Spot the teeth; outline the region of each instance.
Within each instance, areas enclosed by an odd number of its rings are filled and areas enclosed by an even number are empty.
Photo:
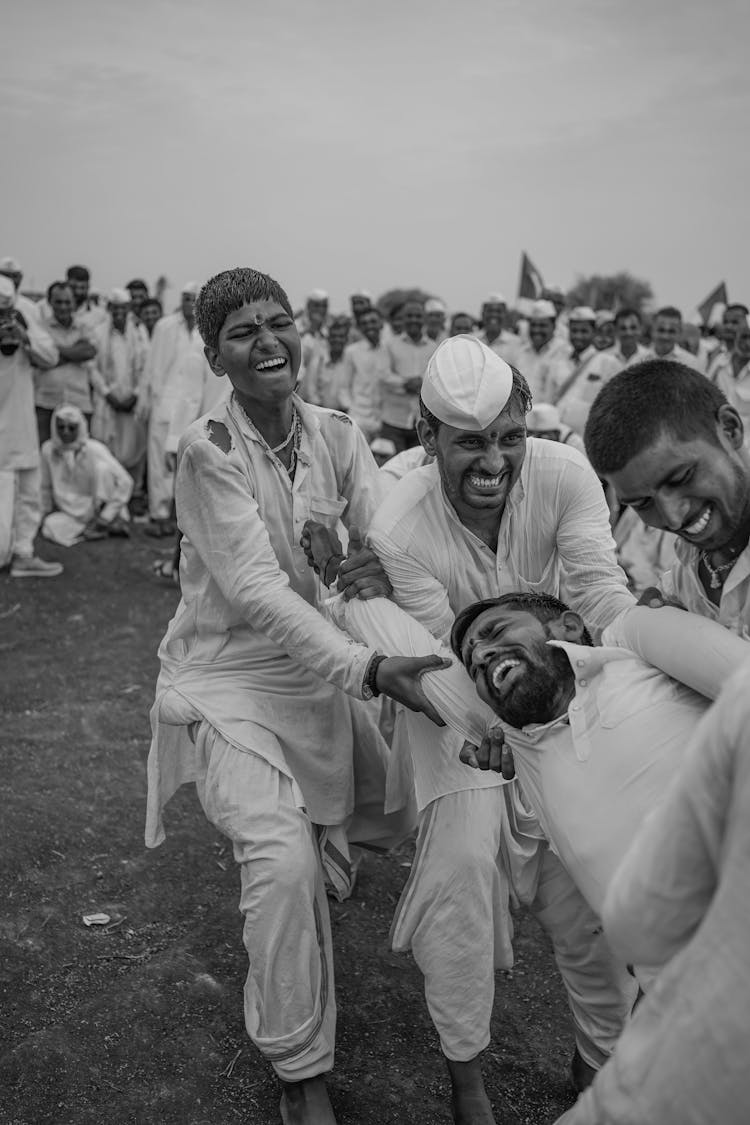
[[[709,521],[711,513],[711,506],[709,505],[704,510],[698,519],[693,524],[686,526],[684,530],[689,534],[692,535],[700,534],[706,527]]]
[[[469,480],[473,487],[484,489],[489,489],[496,488],[499,484],[501,480],[501,476],[497,476],[492,478],[481,476],[470,475]]]
[[[286,361],[283,357],[275,357],[257,364],[256,365],[256,370],[261,370],[283,366],[285,365]]]
[[[510,658],[504,660],[493,670],[491,679],[494,687],[498,687],[503,680],[507,672],[512,668],[519,666],[520,662],[518,659]]]

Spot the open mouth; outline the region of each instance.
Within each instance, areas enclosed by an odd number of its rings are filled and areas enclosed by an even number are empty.
[[[277,356],[278,357],[273,357],[255,364],[255,371],[271,371],[278,370],[286,366],[287,361],[285,357]]]
[[[689,536],[699,536],[706,530],[713,511],[713,506],[709,503],[701,512],[697,518],[692,523],[684,525],[681,530],[685,534]]]

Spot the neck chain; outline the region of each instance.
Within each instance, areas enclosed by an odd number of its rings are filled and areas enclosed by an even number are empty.
[[[700,557],[702,562],[710,577],[710,587],[715,590],[721,587],[724,581],[723,575],[731,569],[735,564],[738,559],[735,558],[720,566],[714,567],[709,561],[708,556],[708,552],[702,551]]]

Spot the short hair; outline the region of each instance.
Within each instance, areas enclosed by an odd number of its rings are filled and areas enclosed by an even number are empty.
[[[68,268],[66,272],[67,279],[76,281],[89,282],[90,280],[90,272],[86,267],[78,265],[73,265]]]
[[[513,366],[509,364],[512,374],[512,388],[505,409],[513,402],[521,406],[524,415],[528,414],[532,406],[532,395],[525,377]],[[426,421],[433,433],[437,432],[442,422],[431,413],[424,403],[420,394],[419,401],[420,416]]]
[[[654,315],[654,319],[660,317],[679,320],[681,323],[683,318],[680,310],[673,306],[666,306],[659,309]]]
[[[51,283],[48,288],[46,294],[47,301],[51,302],[53,293],[56,289],[61,288],[68,289],[70,288],[68,280],[56,280]]]
[[[550,594],[521,591],[505,593],[498,597],[478,601],[468,606],[457,615],[452,628],[450,642],[452,651],[461,661],[461,650],[466,634],[473,623],[482,613],[491,608],[506,606],[517,610],[532,613],[543,625],[556,620],[564,613],[570,610],[569,606],[558,598]],[[581,643],[591,646],[593,641],[585,624]]]
[[[215,275],[204,284],[198,295],[195,308],[195,316],[197,327],[205,345],[214,349],[218,348],[219,335],[223,325],[230,314],[252,301],[270,300],[278,302],[292,318],[293,313],[290,301],[285,291],[278,282],[268,275],[250,268],[236,267]]]
[[[623,307],[617,311],[614,317],[614,324],[616,326],[622,321],[630,317],[635,317],[642,324],[642,317],[640,311],[632,307]]]
[[[591,408],[584,432],[584,442],[590,462],[599,476],[618,471],[666,432],[678,440],[705,438],[719,444],[716,429],[719,409],[728,402],[723,393],[703,375],[678,362],[659,358],[646,360],[619,373],[601,389]]]

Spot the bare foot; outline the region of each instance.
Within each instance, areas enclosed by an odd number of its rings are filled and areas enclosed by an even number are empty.
[[[283,1091],[280,1106],[281,1119],[284,1125],[336,1125],[336,1119],[334,1115],[323,1076],[318,1076],[296,1083],[283,1082]]]
[[[479,1056],[467,1062],[458,1062],[446,1059],[452,1083],[452,1109],[455,1125],[497,1125],[484,1085]]]

